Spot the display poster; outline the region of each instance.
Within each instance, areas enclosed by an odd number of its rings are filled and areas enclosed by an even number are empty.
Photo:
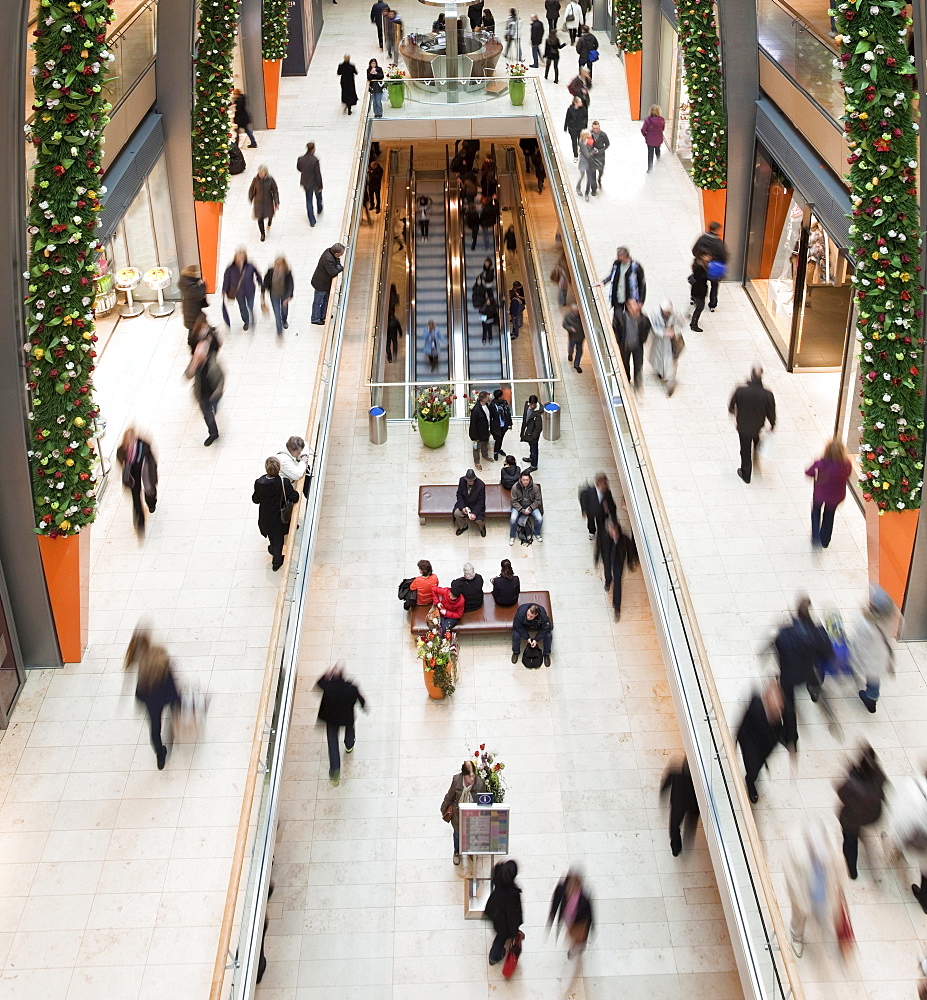
[[[462,854],[504,855],[509,853],[509,806],[501,803],[487,806],[471,804],[461,804],[459,808],[460,814],[460,849]]]

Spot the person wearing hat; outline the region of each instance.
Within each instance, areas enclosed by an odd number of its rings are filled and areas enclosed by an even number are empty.
[[[894,652],[889,637],[896,619],[897,607],[888,593],[880,587],[872,585],[870,589],[868,605],[864,609],[850,637],[849,646],[851,666],[855,673],[865,678],[865,688],[858,692],[860,699],[870,713],[875,713],[882,679],[887,674],[894,676]]]
[[[485,537],[485,516],[486,506],[485,483],[477,477],[475,472],[471,467],[460,480],[458,484],[456,501],[453,516],[457,527],[456,535],[460,535],[468,529],[472,522],[479,530],[481,536]]]

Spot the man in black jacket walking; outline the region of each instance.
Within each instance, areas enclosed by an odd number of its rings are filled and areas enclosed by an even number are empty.
[[[464,477],[459,480],[453,517],[457,526],[456,535],[460,535],[469,528],[471,521],[479,529],[481,536],[485,537],[485,516],[486,506],[485,483],[477,477],[474,469],[468,469]]]
[[[578,63],[580,71],[584,68],[588,69],[591,79],[593,62],[588,56],[591,51],[598,51],[599,45],[596,37],[591,31],[588,25],[585,24],[581,26],[579,39],[578,37],[575,47],[578,54]]]
[[[754,454],[754,449],[759,446],[761,432],[768,419],[771,431],[775,428],[776,416],[774,393],[764,387],[762,382],[763,368],[755,365],[747,383],[737,388],[734,392],[729,403],[729,413],[735,414],[737,431],[740,441],[741,464],[737,471],[738,476],[747,484],[751,482]]]
[[[532,55],[533,59],[532,68],[538,68],[540,57],[540,46],[544,36],[544,27],[542,23],[536,15],[531,15],[530,30],[530,35]]]
[[[721,229],[721,224],[714,221],[709,224],[708,228],[697,240],[693,246],[692,251],[693,258],[697,259],[704,254],[708,255],[710,261],[720,263],[726,267],[728,260],[728,251],[726,245],[720,235]],[[710,291],[708,305],[710,311],[715,312],[717,305],[719,280],[710,280]]]
[[[355,743],[354,708],[358,701],[365,712],[367,703],[355,683],[346,679],[343,673],[343,661],[338,661],[329,672],[323,675],[317,681],[315,686],[323,692],[318,714],[318,720],[326,725],[330,767],[329,772],[330,781],[334,785],[338,785],[340,780],[340,766],[339,729],[345,728],[344,741],[347,754],[353,752]]]
[[[340,260],[345,251],[344,245],[337,243],[330,248],[325,250],[321,255],[311,280],[311,285],[315,291],[312,308],[311,323],[315,325],[324,325],[326,320],[327,308],[332,284],[336,276],[343,271],[344,267]]]
[[[522,458],[529,466],[522,471],[526,474],[537,470],[538,464],[538,443],[543,427],[538,398],[532,394],[529,398],[523,414],[520,440],[528,444],[529,456]]]
[[[378,0],[371,8],[370,17],[371,22],[376,26],[378,38],[379,48],[383,51],[383,14],[390,9],[388,4],[382,0]]]
[[[315,226],[317,220],[313,208],[313,196],[315,198],[319,215],[323,210],[323,201],[322,194],[323,184],[319,161],[315,153],[315,143],[308,143],[306,147],[306,153],[299,157],[296,163],[296,167],[300,174],[300,183],[305,192],[307,214],[311,228]]]

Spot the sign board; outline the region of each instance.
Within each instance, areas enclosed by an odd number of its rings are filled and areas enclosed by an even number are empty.
[[[481,806],[487,806],[492,805],[493,801],[492,793],[482,792],[477,794],[477,804]]]
[[[505,855],[509,853],[509,806],[501,803],[486,806],[462,803],[459,807],[460,817],[460,850],[462,854],[475,855]]]

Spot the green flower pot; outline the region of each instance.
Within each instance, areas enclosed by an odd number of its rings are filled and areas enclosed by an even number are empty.
[[[512,77],[509,81],[509,91],[511,102],[513,106],[520,106],[523,104],[525,95],[525,81],[523,77]]]
[[[418,418],[418,427],[421,438],[426,447],[435,449],[444,445],[448,435],[450,418],[449,416],[439,421],[428,421]]]
[[[401,108],[404,103],[404,84],[401,82],[387,83],[387,92],[390,105],[394,108]]]

